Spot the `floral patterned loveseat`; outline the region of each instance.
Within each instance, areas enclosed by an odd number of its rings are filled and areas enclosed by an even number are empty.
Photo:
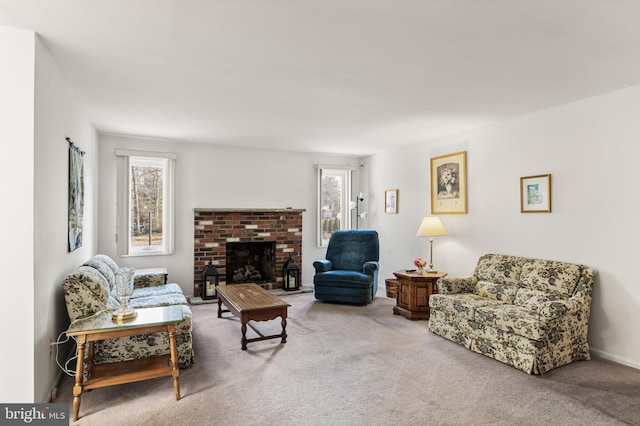
[[[120,303],[115,291],[115,274],[120,268],[109,256],[98,254],[87,261],[75,271],[66,277],[63,286],[67,310],[71,321],[91,316],[99,312],[118,309]],[[177,347],[179,368],[189,367],[193,361],[192,334],[192,314],[185,297],[179,285],[174,283],[165,284],[165,275],[161,273],[153,274],[136,275],[134,282],[134,289],[129,305],[134,308],[142,308],[173,305],[182,305],[184,320],[177,324],[175,336]],[[95,342],[94,363],[98,364],[136,359],[171,353],[167,333],[154,333],[145,335],[116,338]]]
[[[592,288],[596,271],[583,265],[554,261],[495,254],[486,254],[479,259],[473,275],[467,278],[442,278],[438,280],[439,294],[433,294],[430,299],[430,311],[429,330],[479,353],[508,364],[529,374],[542,374],[554,368],[576,361],[590,359],[587,337],[590,313]]]

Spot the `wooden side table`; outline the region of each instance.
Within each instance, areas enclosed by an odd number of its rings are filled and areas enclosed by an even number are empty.
[[[161,307],[136,309],[138,316],[130,322],[124,323],[113,323],[111,313],[103,313],[99,315],[75,322],[65,333],[69,336],[76,336],[77,342],[77,356],[73,405],[73,422],[78,420],[81,396],[83,389],[92,389],[166,376],[172,376],[176,400],[180,400],[179,372],[177,350],[175,335],[175,327],[177,323],[183,320],[182,306],[167,306]],[[99,340],[136,335],[140,335],[164,331],[168,333],[170,342],[170,355],[165,355],[120,362],[93,365],[94,342]],[[87,379],[83,381],[84,371],[84,357],[86,342],[88,345]]]
[[[430,315],[429,300],[431,294],[438,293],[437,280],[447,275],[447,273],[441,272],[419,274],[415,272],[410,272],[403,270],[394,273],[398,280],[397,285],[396,305],[393,309],[394,315],[400,315],[410,320],[429,319]]]

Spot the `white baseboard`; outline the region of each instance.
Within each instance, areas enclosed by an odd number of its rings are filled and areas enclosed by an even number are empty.
[[[640,369],[640,362],[617,356],[607,352],[592,347],[590,349],[591,353],[601,358],[605,359],[637,369]]]

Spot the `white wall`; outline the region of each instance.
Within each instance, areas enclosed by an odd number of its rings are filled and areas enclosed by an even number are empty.
[[[35,283],[34,306],[36,314],[33,328],[35,381],[34,399],[38,402],[48,401],[52,385],[60,371],[55,362],[55,350],[51,356],[49,341],[57,339],[59,333],[69,325],[62,287],[65,276],[94,254],[97,248],[97,174],[98,158],[97,133],[85,116],[81,106],[50,54],[40,40],[36,36],[35,75],[35,161],[34,214]],[[65,137],[71,138],[84,152],[84,196],[83,245],[72,252],[68,253],[68,189],[69,145]],[[71,347],[65,347],[60,361]]]
[[[193,208],[280,208],[289,207],[306,209],[303,216],[302,283],[311,282],[313,278],[313,260],[324,257],[325,250],[316,247],[316,175],[315,164],[360,165],[359,159],[350,157],[317,155],[267,150],[245,149],[184,142],[162,141],[107,135],[100,135],[100,148],[99,251],[113,257],[119,265],[140,268],[158,266],[167,266],[169,273],[169,281],[179,283],[186,295],[193,295]],[[116,224],[116,158],[113,151],[117,148],[177,153],[176,174],[176,242],[174,255],[166,256],[132,257],[118,258],[115,244]]]
[[[3,349],[0,353],[0,359],[3,367],[0,371],[0,401],[7,403],[28,402],[33,399],[34,385],[33,361],[34,357],[33,325],[34,321],[34,306],[31,302],[34,294],[33,205],[34,166],[33,159],[34,53],[35,33],[0,27],[0,120],[0,136],[4,160],[0,172],[0,197],[3,201],[3,206],[0,210],[0,228],[3,242],[0,246],[0,260],[3,273],[0,303],[0,319],[3,325]],[[10,326],[17,323],[22,326]]]
[[[11,342],[11,350],[0,351],[3,365],[0,381],[0,401],[7,403],[48,402],[52,388],[60,372],[50,351],[50,344],[69,323],[61,287],[64,276],[96,251],[97,134],[82,115],[70,89],[44,46],[33,32],[0,27],[0,100],[0,132],[5,160],[0,168],[1,198],[4,203],[0,213],[3,243],[0,247],[3,275],[3,296],[0,300],[0,313],[4,329],[4,342]],[[65,136],[73,138],[88,154],[85,160],[85,197],[84,246],[73,253],[67,252],[68,145]]]
[[[0,313],[4,327],[4,340],[11,343],[11,350],[2,351],[3,365],[0,392],[0,402],[45,402],[49,400],[51,390],[60,372],[50,351],[50,344],[69,323],[62,292],[63,277],[96,251],[96,246],[97,136],[95,130],[82,115],[70,89],[45,47],[33,32],[0,27],[0,50],[3,65],[0,69],[0,133],[6,160],[0,170],[3,206],[0,210],[3,241],[0,256],[5,273]],[[70,254],[67,249],[68,142],[68,135],[89,153],[85,158],[85,211],[83,247]]]
[[[640,229],[637,218],[640,204],[636,189],[640,176],[637,160],[640,153],[640,121],[636,118],[640,107],[640,86],[557,107],[495,125],[373,156],[367,160],[373,205],[381,207],[370,212],[371,225],[381,233],[381,278],[391,277],[394,270],[410,267],[413,257],[428,257],[428,240],[414,236],[422,217],[430,214],[429,187],[430,157],[460,150],[468,150],[468,214],[440,216],[450,236],[435,238],[434,262],[436,267],[454,276],[470,276],[479,255],[486,253],[502,253],[582,263],[598,269],[593,295],[589,340],[594,353],[640,369],[640,289],[636,267]],[[519,177],[552,173],[552,214],[521,214],[519,206]],[[381,199],[385,189],[400,189],[398,215],[384,215]]]

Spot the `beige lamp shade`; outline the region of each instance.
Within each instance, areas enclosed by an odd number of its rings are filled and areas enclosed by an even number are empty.
[[[439,218],[432,216],[424,217],[418,230],[416,235],[422,237],[430,237],[429,270],[426,272],[433,273],[437,271],[433,267],[433,237],[442,236],[446,236],[447,233]]]
[[[439,218],[432,216],[424,217],[418,230],[416,236],[432,237],[441,236],[447,236],[447,233]]]

